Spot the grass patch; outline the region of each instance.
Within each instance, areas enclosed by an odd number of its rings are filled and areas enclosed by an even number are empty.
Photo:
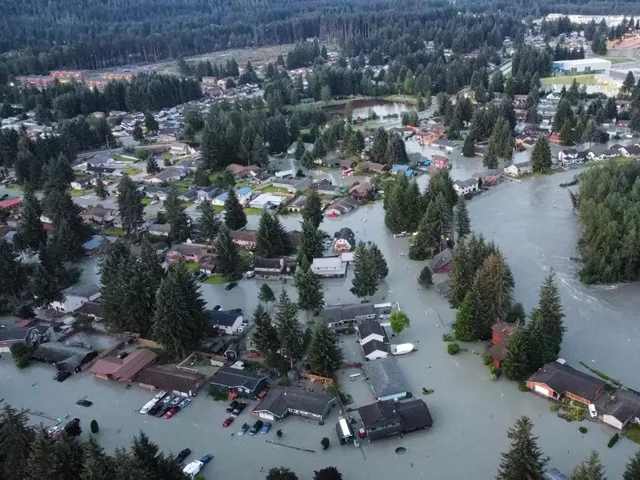
[[[598,370],[590,367],[589,365],[584,362],[580,361],[579,364],[604,380],[608,381],[616,385],[617,386],[622,386],[622,383],[618,380],[614,378],[610,377],[606,374],[605,373]]]
[[[71,197],[76,197],[83,196],[94,192],[92,189],[78,190],[73,189],[69,189],[68,191]]]
[[[287,193],[287,190],[283,188],[276,187],[272,185],[269,185],[264,188],[260,189],[261,192],[266,193]]]
[[[417,103],[417,97],[412,96],[408,95],[389,95],[391,96],[387,96],[383,97],[383,100],[388,101],[395,102],[408,103],[406,104],[416,105]]]
[[[597,80],[594,75],[585,74],[587,75],[563,76],[557,76],[542,78],[540,81],[541,85],[566,84],[572,84],[575,79],[578,84],[585,85],[593,85],[597,84]]]
[[[199,263],[197,262],[187,262],[186,264],[188,273],[189,272],[195,272],[199,270]]]
[[[638,424],[634,424],[628,429],[627,436],[628,438],[636,443],[640,444],[640,425]]]
[[[141,171],[133,167],[129,166],[124,169],[123,168],[123,173],[128,174],[126,175],[132,176],[137,175],[141,173]]]
[[[13,183],[6,186],[6,189],[24,191],[24,186],[19,184],[18,184]]]
[[[449,333],[446,333],[442,335],[442,340],[445,342],[451,342],[455,341],[455,336]]]
[[[226,283],[230,281],[229,277],[226,275],[218,274],[214,274],[210,276],[202,283],[209,284],[217,284]]]
[[[244,208],[245,215],[262,215],[263,211],[262,209],[248,207]]]
[[[612,64],[614,64],[625,63],[631,61],[631,59],[627,57],[623,56],[613,56],[611,57],[605,57],[603,58],[612,62]]]
[[[122,237],[124,234],[124,232],[122,228],[114,227],[109,227],[104,230],[104,234],[106,235]]]
[[[145,206],[146,206],[150,205],[151,199],[148,197],[143,197],[141,201],[141,203]]]

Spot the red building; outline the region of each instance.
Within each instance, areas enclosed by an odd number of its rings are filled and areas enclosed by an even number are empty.
[[[437,155],[435,155],[432,160],[432,165],[434,166],[436,170],[440,170],[444,168],[450,168],[450,159],[446,157]]]
[[[12,199],[8,200],[0,201],[0,208],[2,208],[8,210],[13,210],[19,208],[19,207],[21,203],[21,199],[17,198],[16,199]]]
[[[510,337],[513,331],[513,327],[511,324],[504,322],[500,322],[495,324],[491,327],[492,331],[492,345],[489,350],[489,354],[491,355],[493,364],[498,369],[506,356],[506,349],[509,337]]]

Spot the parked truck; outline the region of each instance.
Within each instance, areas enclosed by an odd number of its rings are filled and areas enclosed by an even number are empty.
[[[184,474],[193,479],[198,475],[205,465],[202,461],[198,460],[194,460],[186,465],[183,470]]]

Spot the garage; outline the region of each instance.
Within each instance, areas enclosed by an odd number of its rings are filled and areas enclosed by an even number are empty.
[[[275,419],[274,415],[271,414],[266,412],[258,412],[258,416],[259,418],[271,421],[275,421]]]
[[[546,388],[543,387],[535,384],[534,389],[535,392],[549,397],[553,395],[552,394],[551,391]]]

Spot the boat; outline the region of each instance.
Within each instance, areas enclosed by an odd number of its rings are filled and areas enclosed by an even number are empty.
[[[410,343],[406,343],[404,344],[390,345],[390,347],[392,355],[400,355],[407,354],[415,350],[414,344]]]
[[[153,399],[148,402],[141,408],[140,412],[141,414],[145,414],[159,401],[166,395],[166,392],[162,391],[155,395]]]

